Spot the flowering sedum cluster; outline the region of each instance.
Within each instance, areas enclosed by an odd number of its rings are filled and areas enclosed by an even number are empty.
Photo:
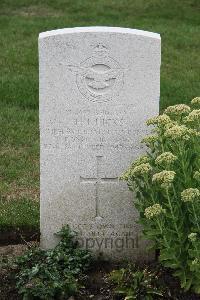
[[[171,120],[169,116],[165,114],[161,115],[160,115],[149,119],[146,123],[148,126],[151,125],[165,125],[171,122]]]
[[[170,152],[164,152],[155,159],[155,163],[158,165],[169,165],[176,161],[177,160],[177,156],[174,155]]]
[[[127,169],[122,175],[121,175],[119,179],[121,180],[128,181],[130,179],[131,175],[132,168]]]
[[[150,219],[161,214],[161,213],[165,213],[166,212],[165,208],[164,210],[160,204],[155,204],[151,206],[147,208],[146,207],[144,214],[147,219]]]
[[[151,160],[150,159],[147,155],[144,155],[140,157],[133,162],[131,166],[134,167],[139,165],[143,163],[147,163]]]
[[[188,123],[198,121],[199,123],[200,119],[200,109],[196,110],[193,110],[189,115],[184,118],[185,123]]]
[[[151,165],[148,163],[143,163],[141,164],[136,166],[132,169],[131,174],[133,176],[143,176],[150,173],[152,169]]]
[[[192,99],[191,104],[194,105],[199,105],[200,107],[200,97],[194,97],[196,98]]]
[[[170,171],[164,170],[158,173],[155,173],[152,178],[152,182],[159,184],[160,184],[161,187],[165,188],[169,188],[173,182],[174,180],[174,178],[176,174],[174,171]]]
[[[144,155],[134,161],[131,165],[129,169],[124,172],[120,178],[122,180],[128,181],[129,177],[138,176],[144,175],[149,173],[151,170],[152,169],[149,163],[150,159],[148,156]]]
[[[190,139],[190,135],[189,130],[185,125],[175,125],[169,128],[165,131],[164,136],[167,138],[169,138],[173,140],[179,139],[188,140]]]
[[[190,241],[195,242],[197,238],[197,233],[190,233],[188,236],[188,237]]]
[[[200,192],[198,188],[190,188],[183,190],[181,193],[181,198],[183,202],[193,202],[194,200],[198,200],[200,197]]]
[[[184,104],[180,104],[168,107],[163,114],[150,119],[146,122],[148,126],[153,126],[152,133],[141,141],[146,144],[148,150],[147,154],[137,159],[123,175],[122,177],[126,180],[130,190],[135,192],[135,205],[139,212],[140,218],[140,222],[144,228],[144,233],[145,237],[153,242],[155,248],[160,250],[160,262],[165,266],[175,269],[175,276],[178,276],[181,282],[181,286],[186,290],[192,288],[195,292],[200,294],[200,184],[200,97],[196,97],[191,102],[191,106]]]
[[[158,141],[158,136],[156,135],[148,135],[150,136],[146,136],[146,137],[142,139],[142,143],[144,143],[148,146],[150,146],[156,142]]]
[[[171,115],[175,115],[177,116],[189,113],[191,109],[190,108],[188,105],[183,104],[179,104],[177,105],[169,106],[169,107],[165,109],[164,113],[168,115],[168,114]]]

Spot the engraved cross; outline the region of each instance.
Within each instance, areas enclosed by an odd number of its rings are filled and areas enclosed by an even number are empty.
[[[100,169],[102,158],[104,156],[96,156],[96,172],[97,176],[95,177],[84,177],[80,176],[80,181],[83,183],[94,183],[95,185],[95,218],[102,218],[102,216],[100,214],[100,206],[99,191],[99,187],[101,183],[110,182],[116,182],[118,181],[118,177],[104,177],[101,175],[101,171]]]

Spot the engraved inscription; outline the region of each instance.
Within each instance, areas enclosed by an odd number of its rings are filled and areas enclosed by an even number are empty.
[[[84,177],[80,176],[80,178],[81,182],[86,183],[95,183],[95,218],[102,218],[102,217],[100,213],[100,209],[99,192],[99,186],[101,183],[108,182],[116,182],[118,181],[118,177],[102,177],[101,175],[100,164],[101,166],[101,161],[103,157],[101,156],[96,156],[96,160],[97,168],[96,166],[97,173],[96,171],[97,175],[96,177]]]
[[[51,143],[47,144],[46,142],[43,146],[46,150],[55,149],[62,151],[68,150],[89,149],[93,151],[106,150],[120,151],[137,149],[141,149],[145,146],[143,144],[139,144],[141,137],[145,135],[146,131],[141,130],[129,129],[116,129],[88,128],[84,129],[83,127],[76,128],[67,127],[65,128],[55,128],[51,129],[46,127],[46,132],[52,137]],[[115,138],[120,134],[121,140]],[[130,134],[134,137],[130,140]],[[91,138],[94,133],[96,137]],[[138,140],[138,145],[134,142]]]
[[[139,248],[140,238],[137,233],[137,230],[133,224],[121,224],[103,223],[85,224],[73,224],[73,229],[77,231],[78,235],[77,241],[82,248],[90,249],[95,249],[100,252],[104,249],[115,250],[119,252],[125,251],[129,249],[135,250]]]
[[[128,112],[127,109],[122,110],[120,105],[116,105],[113,109],[113,111],[102,109],[97,109],[96,107],[87,109],[79,108],[65,110],[65,114],[67,115],[67,123],[61,120],[53,127],[46,125],[45,134],[49,136],[49,142],[42,146],[47,150],[69,151],[71,152],[79,150],[87,150],[95,152],[101,156],[103,151],[113,151],[118,152],[131,150],[132,151],[140,150],[145,146],[139,142],[145,134],[149,132],[147,128],[141,128],[139,124],[134,124],[130,120],[134,119],[136,115],[135,110],[135,106],[130,106]]]

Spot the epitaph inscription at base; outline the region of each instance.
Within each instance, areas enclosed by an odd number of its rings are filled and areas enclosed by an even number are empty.
[[[91,250],[95,254],[105,259],[116,259],[147,260],[153,257],[146,250],[147,242],[141,239],[141,227],[136,223],[138,214],[133,205],[133,195],[129,192],[125,183],[121,182],[118,178],[134,159],[144,152],[140,142],[141,138],[148,133],[145,122],[148,118],[157,114],[159,110],[160,64],[160,36],[154,33],[122,28],[98,27],[88,27],[57,30],[39,34],[40,101],[41,189],[41,247],[50,248],[56,245],[58,240],[55,234],[63,226],[67,224],[78,232],[78,239],[80,246]]]

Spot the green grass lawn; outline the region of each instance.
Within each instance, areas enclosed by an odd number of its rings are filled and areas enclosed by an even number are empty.
[[[161,110],[168,105],[176,103],[187,103],[194,97],[200,95],[200,62],[199,58],[200,38],[200,0],[194,0],[74,0],[0,0],[0,7],[0,111],[0,228],[24,225],[30,227],[38,227],[39,214],[38,210],[39,194],[39,140],[38,117],[38,61],[37,40],[39,32],[54,29],[67,27],[100,25],[128,27],[146,30],[160,33],[162,38],[161,98]]]

